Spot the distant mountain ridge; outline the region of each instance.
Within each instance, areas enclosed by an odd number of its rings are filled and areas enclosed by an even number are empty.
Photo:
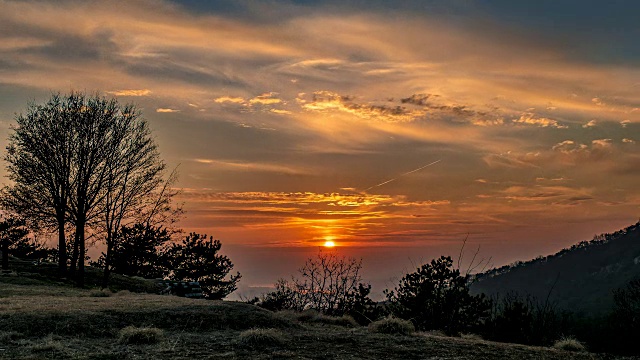
[[[521,295],[530,295],[543,302],[548,298],[561,309],[596,314],[601,314],[609,310],[613,304],[612,290],[626,286],[629,281],[640,277],[640,222],[610,234],[597,235],[590,241],[584,241],[549,256],[541,256],[526,262],[518,262],[478,274],[470,289],[474,293],[484,293],[491,296],[497,294],[517,293]]]

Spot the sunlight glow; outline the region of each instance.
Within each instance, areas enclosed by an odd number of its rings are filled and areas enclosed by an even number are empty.
[[[330,248],[335,246],[335,242],[330,240],[329,240],[325,241],[325,242],[323,246],[326,247]]]

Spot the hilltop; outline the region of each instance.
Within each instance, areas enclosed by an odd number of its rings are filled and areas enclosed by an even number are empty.
[[[283,358],[300,359],[418,359],[471,358],[494,359],[611,359],[613,356],[585,353],[575,353],[547,348],[489,342],[473,338],[456,338],[426,333],[410,335],[388,335],[371,333],[365,328],[340,318],[320,317],[313,321],[307,316],[288,313],[274,313],[248,304],[236,302],[199,300],[148,294],[137,294],[126,291],[115,293],[93,290],[87,290],[58,285],[23,285],[6,283],[7,276],[0,276],[0,358],[17,359],[50,358],[67,359],[257,359]],[[256,329],[273,329],[264,331],[275,336],[267,341],[246,341],[247,335],[256,334]],[[127,331],[142,329],[154,336],[147,338],[126,338]]]
[[[476,275],[476,282],[471,286],[474,293],[484,293],[489,295],[515,293],[532,296],[544,302],[547,298],[560,308],[590,314],[602,314],[610,310],[613,303],[612,291],[625,286],[629,281],[640,277],[640,222],[610,234],[597,235],[590,241],[584,241],[549,256],[541,256],[526,262],[518,262]]]

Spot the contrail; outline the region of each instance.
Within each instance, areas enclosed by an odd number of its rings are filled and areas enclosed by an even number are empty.
[[[440,159],[433,162],[416,169],[409,171],[398,176],[394,178],[370,187],[364,190],[365,192],[373,188],[381,186],[394,181],[401,177],[411,174],[433,165],[441,161],[441,159]]]

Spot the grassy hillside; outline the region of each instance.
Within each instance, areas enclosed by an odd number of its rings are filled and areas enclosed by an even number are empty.
[[[546,348],[488,342],[471,338],[450,338],[435,334],[391,335],[373,333],[344,319],[299,315],[288,313],[273,313],[248,304],[234,302],[195,300],[170,296],[139,294],[123,291],[117,293],[72,288],[65,285],[17,284],[17,276],[0,276],[0,359],[261,359],[280,358],[303,359],[376,359],[471,358],[494,359],[608,359],[614,357],[584,353],[576,353]]]
[[[612,306],[612,290],[622,287],[629,281],[640,277],[640,222],[614,233],[596,236],[592,241],[585,241],[552,255],[510,265],[478,275],[477,282],[472,285],[472,291],[490,294],[516,292],[520,294],[529,294],[543,301],[549,296],[561,308],[597,314],[607,312]]]

